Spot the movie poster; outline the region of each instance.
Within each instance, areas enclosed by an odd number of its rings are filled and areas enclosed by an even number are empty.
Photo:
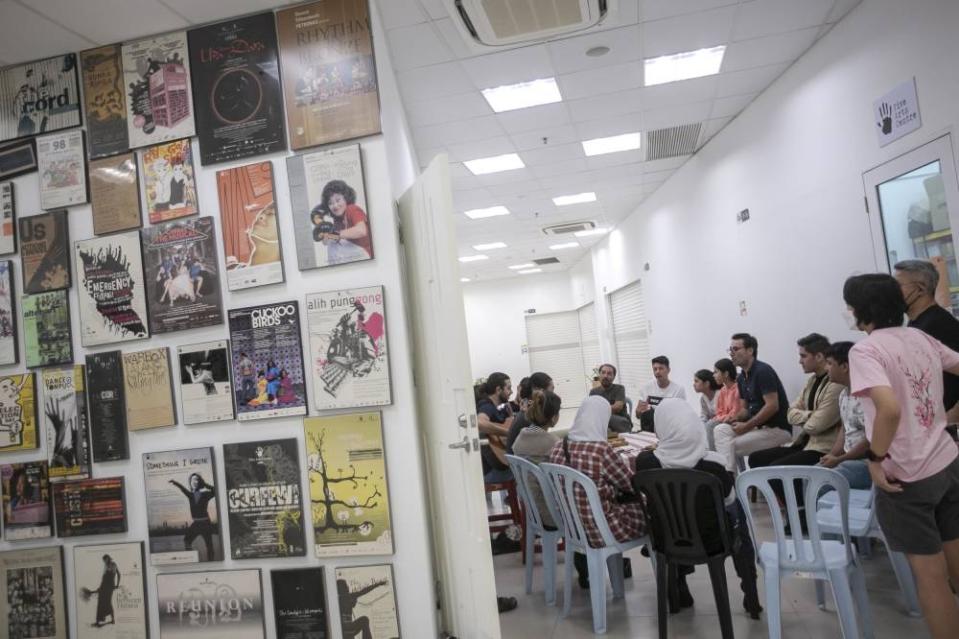
[[[213,447],[172,451],[143,453],[143,463],[151,565],[181,564],[224,560],[216,486]]]
[[[56,131],[81,125],[80,93],[76,54],[70,53],[63,55],[7,67],[0,72],[0,141]]]
[[[343,636],[354,636],[363,628],[368,627],[369,631],[365,636],[371,639],[399,639],[400,635],[397,612],[392,566],[388,564],[344,567],[335,570],[341,628]]]
[[[221,294],[213,217],[203,217],[186,220],[180,220],[144,229],[141,233],[148,286],[150,328],[154,335],[176,331],[222,324]]]
[[[34,372],[4,376],[0,376],[0,452],[9,452],[35,449],[39,447],[37,423],[37,413],[35,379]]]
[[[62,546],[49,546],[0,552],[0,639],[67,639],[70,635],[67,625],[67,611],[65,597],[66,587]]]
[[[14,262],[3,259],[0,263],[0,366],[19,363],[19,352],[17,338],[17,316],[15,300],[16,296],[13,275]]]
[[[126,88],[128,138],[131,149],[193,136],[195,132],[194,125],[186,33],[181,31],[166,34],[122,45],[123,84]]]
[[[149,221],[153,224],[194,215],[199,212],[191,144],[189,138],[151,147],[141,152],[142,171],[144,176],[145,199]]]
[[[79,315],[81,331],[81,343],[85,347],[149,338],[146,300],[140,242],[136,231],[77,241],[75,245],[75,257],[78,286]]]
[[[127,114],[120,44],[114,44],[80,52],[84,92],[84,106],[88,139],[89,157],[93,159],[122,153],[128,150]]]
[[[233,402],[233,392],[230,377],[230,360],[229,343],[225,340],[221,340],[177,347],[178,364],[180,380],[181,411],[184,425],[221,421],[232,421],[235,417]]]
[[[118,156],[91,160],[89,164],[89,173],[94,236],[140,228],[141,222],[139,184],[136,159],[134,153],[130,152]]]
[[[271,161],[216,172],[227,276],[228,289],[234,291],[284,281],[281,240],[278,226],[272,167]]]
[[[174,402],[168,347],[163,347],[139,351],[122,353],[127,429],[132,431],[176,425],[176,413]]]
[[[114,477],[76,480],[54,484],[54,505],[57,533],[58,537],[120,533],[127,532],[127,526],[124,485],[124,477]]]
[[[227,486],[227,502],[232,558],[237,559],[305,556],[306,548],[297,439],[290,438],[223,445],[225,471]]]
[[[87,391],[90,402],[89,412],[91,437],[92,462],[105,462],[129,459],[129,446],[126,422],[125,388],[123,374],[122,352],[117,350],[86,354]]]
[[[76,616],[77,639],[148,639],[148,614],[144,551],[143,541],[74,546],[74,612]]]
[[[54,483],[74,479],[84,479],[90,477],[90,443],[86,407],[86,398],[84,382],[84,366],[76,366],[55,370],[44,370],[41,376],[42,418],[46,441],[50,481]]]
[[[282,96],[280,88],[274,13],[267,12],[202,27],[188,32],[191,69],[201,163],[205,165],[220,162],[231,161],[286,150]]]
[[[239,421],[308,414],[300,332],[298,301],[290,301],[245,308],[229,310],[229,322],[232,356],[232,369]]]
[[[309,417],[304,420],[305,437],[316,557],[327,557],[392,554],[393,550],[388,490],[380,413],[373,412],[329,417]]]
[[[320,410],[387,405],[391,403],[391,391],[383,287],[382,286],[308,294],[306,299],[312,373],[314,406]]]
[[[2,483],[3,518],[3,538],[7,541],[53,537],[52,498],[48,475],[48,464],[45,460],[21,463],[0,465],[0,479]]]
[[[82,130],[67,131],[37,138],[38,170],[40,174],[40,204],[42,209],[48,210],[88,203],[89,197],[87,185],[86,160],[84,145],[84,134]]]
[[[292,151],[379,133],[381,128],[373,44],[367,0],[323,0],[314,3],[277,11],[277,20],[283,86]]]
[[[0,219],[0,255],[14,254],[17,250],[16,219],[16,211],[14,193],[14,183],[9,181],[0,183],[0,215],[2,215],[2,219]]]
[[[26,368],[34,368],[73,363],[74,357],[68,291],[60,290],[34,295],[26,295],[22,297],[25,362]]]
[[[328,639],[327,606],[325,596],[325,582],[322,566],[271,571],[272,591],[276,633],[276,639],[302,639],[307,636],[313,639]]]
[[[160,639],[213,639],[213,637],[235,639],[265,639],[265,614],[260,569],[243,569],[199,572],[163,573],[157,575],[157,594],[159,614]]]
[[[23,293],[30,294],[69,288],[71,280],[68,219],[66,210],[61,210],[18,219],[23,286]]]

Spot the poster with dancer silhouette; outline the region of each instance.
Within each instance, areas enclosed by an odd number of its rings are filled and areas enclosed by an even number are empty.
[[[178,346],[177,353],[180,385],[181,412],[184,425],[233,420],[235,417],[233,399],[233,389],[230,377],[230,359],[229,342],[225,340],[207,342]]]
[[[95,535],[127,532],[127,525],[124,478],[121,476],[84,479],[62,482],[54,485],[54,510],[58,537],[71,537],[83,535]]]
[[[260,569],[244,569],[197,572],[163,573],[156,576],[160,638],[167,639],[265,639],[265,612]]]
[[[121,350],[86,354],[87,391],[89,399],[89,411],[92,451],[92,461],[97,462],[113,461],[129,459],[129,442],[126,418],[125,391],[122,356]]]
[[[17,337],[17,322],[16,295],[13,276],[14,262],[9,260],[1,260],[0,265],[0,365],[10,365],[19,363],[19,351]],[[0,441],[0,449],[4,446]]]
[[[321,410],[388,405],[391,401],[391,390],[383,286],[368,287],[308,294],[306,300],[313,385],[313,402],[316,409]]]
[[[0,476],[3,510],[2,524],[3,528],[3,538],[7,541],[53,537],[52,498],[48,474],[48,461],[34,461],[23,463],[5,464],[0,467]]]
[[[223,316],[217,252],[213,217],[203,217],[184,220],[179,220],[141,230],[145,270],[147,281],[150,329],[154,335],[176,331],[223,324]]]
[[[124,386],[124,396],[126,411],[126,420],[128,431],[135,431],[176,425],[176,414],[168,346],[133,352],[126,352],[122,354]]]
[[[37,423],[35,377],[33,373],[0,376],[0,452],[9,452],[35,449],[39,447]]]
[[[32,294],[55,290],[66,289],[71,287],[70,244],[66,210],[61,210],[18,219],[23,286],[23,293]]]
[[[69,299],[67,290],[61,290],[33,295],[22,296],[25,363],[27,368],[34,368],[72,363],[74,359]]]
[[[149,222],[153,224],[198,214],[199,213],[191,140],[185,139],[158,145],[141,151],[141,168],[144,178],[145,199]]]
[[[0,639],[69,639],[70,633],[67,624],[67,611],[65,597],[66,586],[62,545],[49,547],[27,548],[0,552]]]
[[[74,613],[76,617],[76,639],[149,639],[145,561],[143,541],[89,545],[78,545],[73,548],[74,572]]]
[[[147,322],[147,307],[139,235],[135,232],[76,241],[75,246],[75,268],[77,273],[79,314],[82,346],[87,347],[137,340],[149,337]]]
[[[40,177],[40,205],[42,209],[47,210],[79,205],[89,201],[84,133],[81,129],[36,138],[39,171]]]
[[[284,276],[280,235],[278,224],[272,165],[269,161],[216,172],[228,288],[232,291],[283,282]]]
[[[377,565],[342,567],[335,570],[338,603],[342,637],[367,637],[371,639],[396,639],[400,637],[392,567],[389,563]]]
[[[215,481],[214,451],[212,447],[143,453],[144,480],[151,566],[181,564],[224,560],[223,553],[219,506]]]
[[[312,520],[315,542],[314,549],[317,557],[374,555],[387,555],[393,552],[392,529],[380,412],[371,412],[327,417],[308,417],[304,421]]]
[[[322,566],[271,571],[271,577],[276,639],[301,639],[306,636],[315,639],[328,639],[327,604],[325,594],[325,580]]]
[[[123,78],[121,48],[118,43],[80,52],[81,72],[84,91],[84,111],[86,115],[87,142],[89,158],[94,159],[123,153],[129,149],[126,100]]]
[[[136,148],[183,138],[189,138],[195,134],[187,39],[185,31],[180,31],[122,44],[123,83],[126,88],[127,114],[127,128],[130,148]]]
[[[14,183],[11,181],[0,183],[0,255],[7,255],[16,253],[17,249],[16,218],[16,211],[14,191]]]
[[[87,420],[84,366],[77,365],[63,369],[45,370],[41,374],[42,402],[41,412],[43,429],[46,435],[46,448],[49,466],[49,478],[52,483],[74,479],[84,479],[90,477],[91,465],[89,428]]]
[[[231,359],[237,417],[241,421],[307,414],[307,399],[300,332],[299,306],[297,300],[229,310],[229,324],[232,355]]]
[[[77,58],[75,52],[8,67],[0,71],[0,141],[47,133],[82,125]]]
[[[139,183],[136,158],[134,153],[130,152],[118,156],[91,160],[89,164],[89,173],[93,229],[94,235],[101,235],[140,228],[141,220]]]

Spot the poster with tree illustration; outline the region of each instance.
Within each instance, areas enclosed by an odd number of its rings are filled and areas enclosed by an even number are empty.
[[[311,510],[315,541],[316,557],[382,555],[393,553],[392,531],[380,412],[372,412],[327,417],[312,417],[304,419]]]

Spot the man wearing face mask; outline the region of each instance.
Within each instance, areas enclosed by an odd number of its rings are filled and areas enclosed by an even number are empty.
[[[894,275],[899,285],[907,305],[908,326],[916,328],[933,337],[952,350],[959,350],[959,321],[951,313],[936,302],[936,293],[940,278],[939,273],[932,263],[922,260],[904,260],[894,265]],[[957,439],[957,423],[959,423],[959,376],[944,372],[943,376],[944,382],[943,400],[948,425],[947,430],[954,440]]]

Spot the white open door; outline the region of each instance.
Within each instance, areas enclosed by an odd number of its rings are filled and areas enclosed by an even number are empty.
[[[405,261],[406,303],[413,342],[414,378],[427,468],[441,615],[441,629],[458,638],[500,639],[500,632],[484,490],[462,293],[459,278],[454,231],[452,198],[447,156],[439,155],[398,202]]]

